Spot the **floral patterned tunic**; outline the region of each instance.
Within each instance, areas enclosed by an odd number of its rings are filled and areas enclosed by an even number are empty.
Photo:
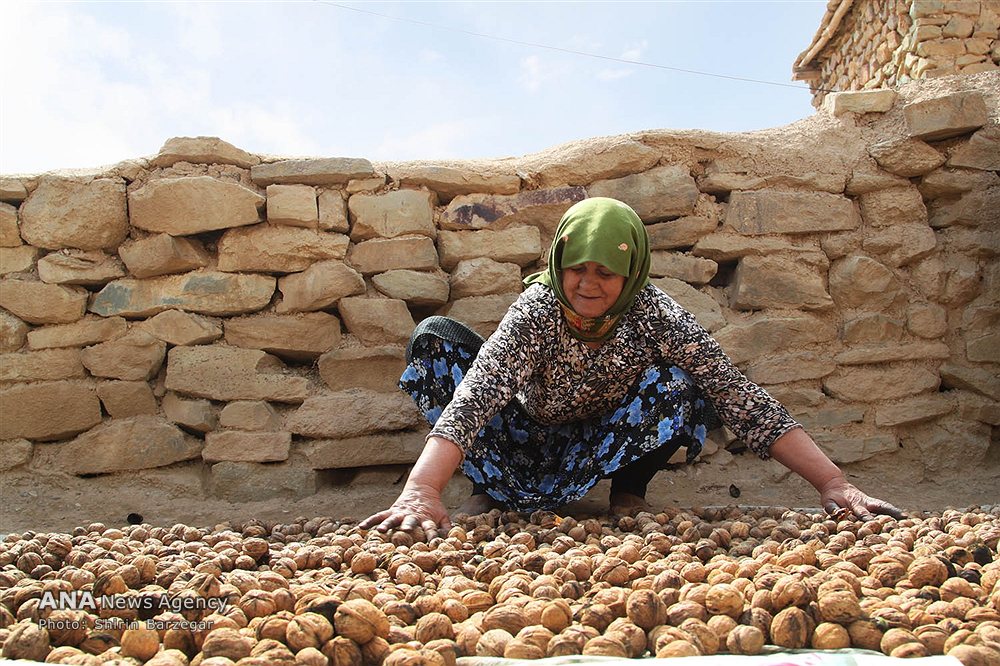
[[[613,337],[595,350],[570,335],[555,294],[548,287],[537,284],[529,286],[509,309],[496,331],[483,345],[430,434],[449,439],[465,452],[486,423],[516,396],[528,414],[541,423],[559,424],[591,417],[614,409],[643,372],[652,365],[673,364],[684,370],[713,405],[722,421],[761,458],[767,458],[770,445],[781,435],[800,426],[772,396],[745,377],[692,315],[656,286],[646,285],[620,323]]]

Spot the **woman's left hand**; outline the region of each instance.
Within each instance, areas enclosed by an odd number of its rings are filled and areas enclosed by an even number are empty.
[[[832,479],[820,489],[822,507],[828,514],[833,515],[840,509],[846,509],[853,513],[860,521],[871,521],[876,513],[887,515],[900,520],[906,516],[900,509],[885,501],[869,496],[850,483],[842,475]]]

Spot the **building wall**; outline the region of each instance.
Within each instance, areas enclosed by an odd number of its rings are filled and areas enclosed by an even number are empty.
[[[813,60],[812,65],[816,70],[810,83],[814,92],[814,105],[819,107],[828,91],[844,91],[893,87],[915,79],[933,78],[956,74],[970,74],[1000,70],[1000,42],[997,37],[1000,24],[1000,0],[855,0],[839,25],[834,36]]]
[[[540,268],[556,224],[566,207],[586,196],[615,196],[635,206],[651,232],[653,280],[695,314],[745,372],[786,404],[835,460],[849,468],[880,459],[908,478],[960,479],[965,489],[997,446],[1000,363],[998,97],[994,79],[986,74],[904,86],[899,92],[846,93],[836,105],[790,127],[746,134],[654,131],[582,141],[520,158],[493,162],[373,163],[364,159],[263,160],[217,139],[170,139],[159,154],[88,173],[0,176],[0,475],[32,475],[39,493],[62,477],[105,477],[162,468],[189,479],[188,494],[237,502],[312,495],[324,472],[413,462],[420,451],[428,425],[395,386],[414,322],[433,313],[447,313],[489,334],[520,290],[520,277]],[[740,445],[720,431],[697,464],[704,482],[730,483],[726,465]]]

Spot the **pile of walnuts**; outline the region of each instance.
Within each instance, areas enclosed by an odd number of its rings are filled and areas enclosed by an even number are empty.
[[[275,525],[258,521],[206,530],[188,526],[108,528],[98,522],[66,534],[10,534],[0,545],[0,641],[2,656],[68,664],[145,664],[161,666],[300,664],[305,666],[454,665],[461,656],[490,656],[531,659],[560,655],[600,655],[624,658],[759,653],[769,648],[864,648],[903,658],[950,653],[968,666],[1000,663],[1000,510],[947,511],[899,520],[883,517],[865,523],[813,513],[728,507],[577,521],[548,512],[487,514],[459,519],[447,535],[427,542],[417,533],[362,531],[353,522],[319,518]]]

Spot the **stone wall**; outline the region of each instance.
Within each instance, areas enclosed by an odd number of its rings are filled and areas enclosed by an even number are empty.
[[[905,478],[969,478],[997,453],[1000,342],[998,338],[1000,163],[997,80],[985,74],[908,85],[898,92],[842,93],[825,111],[789,127],[748,134],[654,131],[587,140],[521,158],[492,161],[374,164],[364,159],[281,159],[252,155],[215,138],[171,138],[157,155],[93,172],[0,177],[0,468],[7,479],[26,474],[41,492],[65,478],[128,474],[152,468],[170,468],[189,478],[188,497],[238,501],[308,497],[337,470],[412,463],[428,429],[410,400],[395,388],[409,334],[419,319],[434,313],[450,314],[488,335],[519,292],[521,276],[539,268],[561,212],[587,195],[615,196],[633,205],[649,227],[654,282],[695,313],[747,374],[787,404],[834,460],[849,467],[882,460]],[[718,476],[742,445],[717,431],[694,467]]]
[[[808,81],[813,92],[813,104],[818,107],[829,92],[894,87],[914,79],[933,78],[957,74],[972,74],[1000,70],[1000,0],[832,0],[809,48],[799,56],[794,67],[794,78]]]

